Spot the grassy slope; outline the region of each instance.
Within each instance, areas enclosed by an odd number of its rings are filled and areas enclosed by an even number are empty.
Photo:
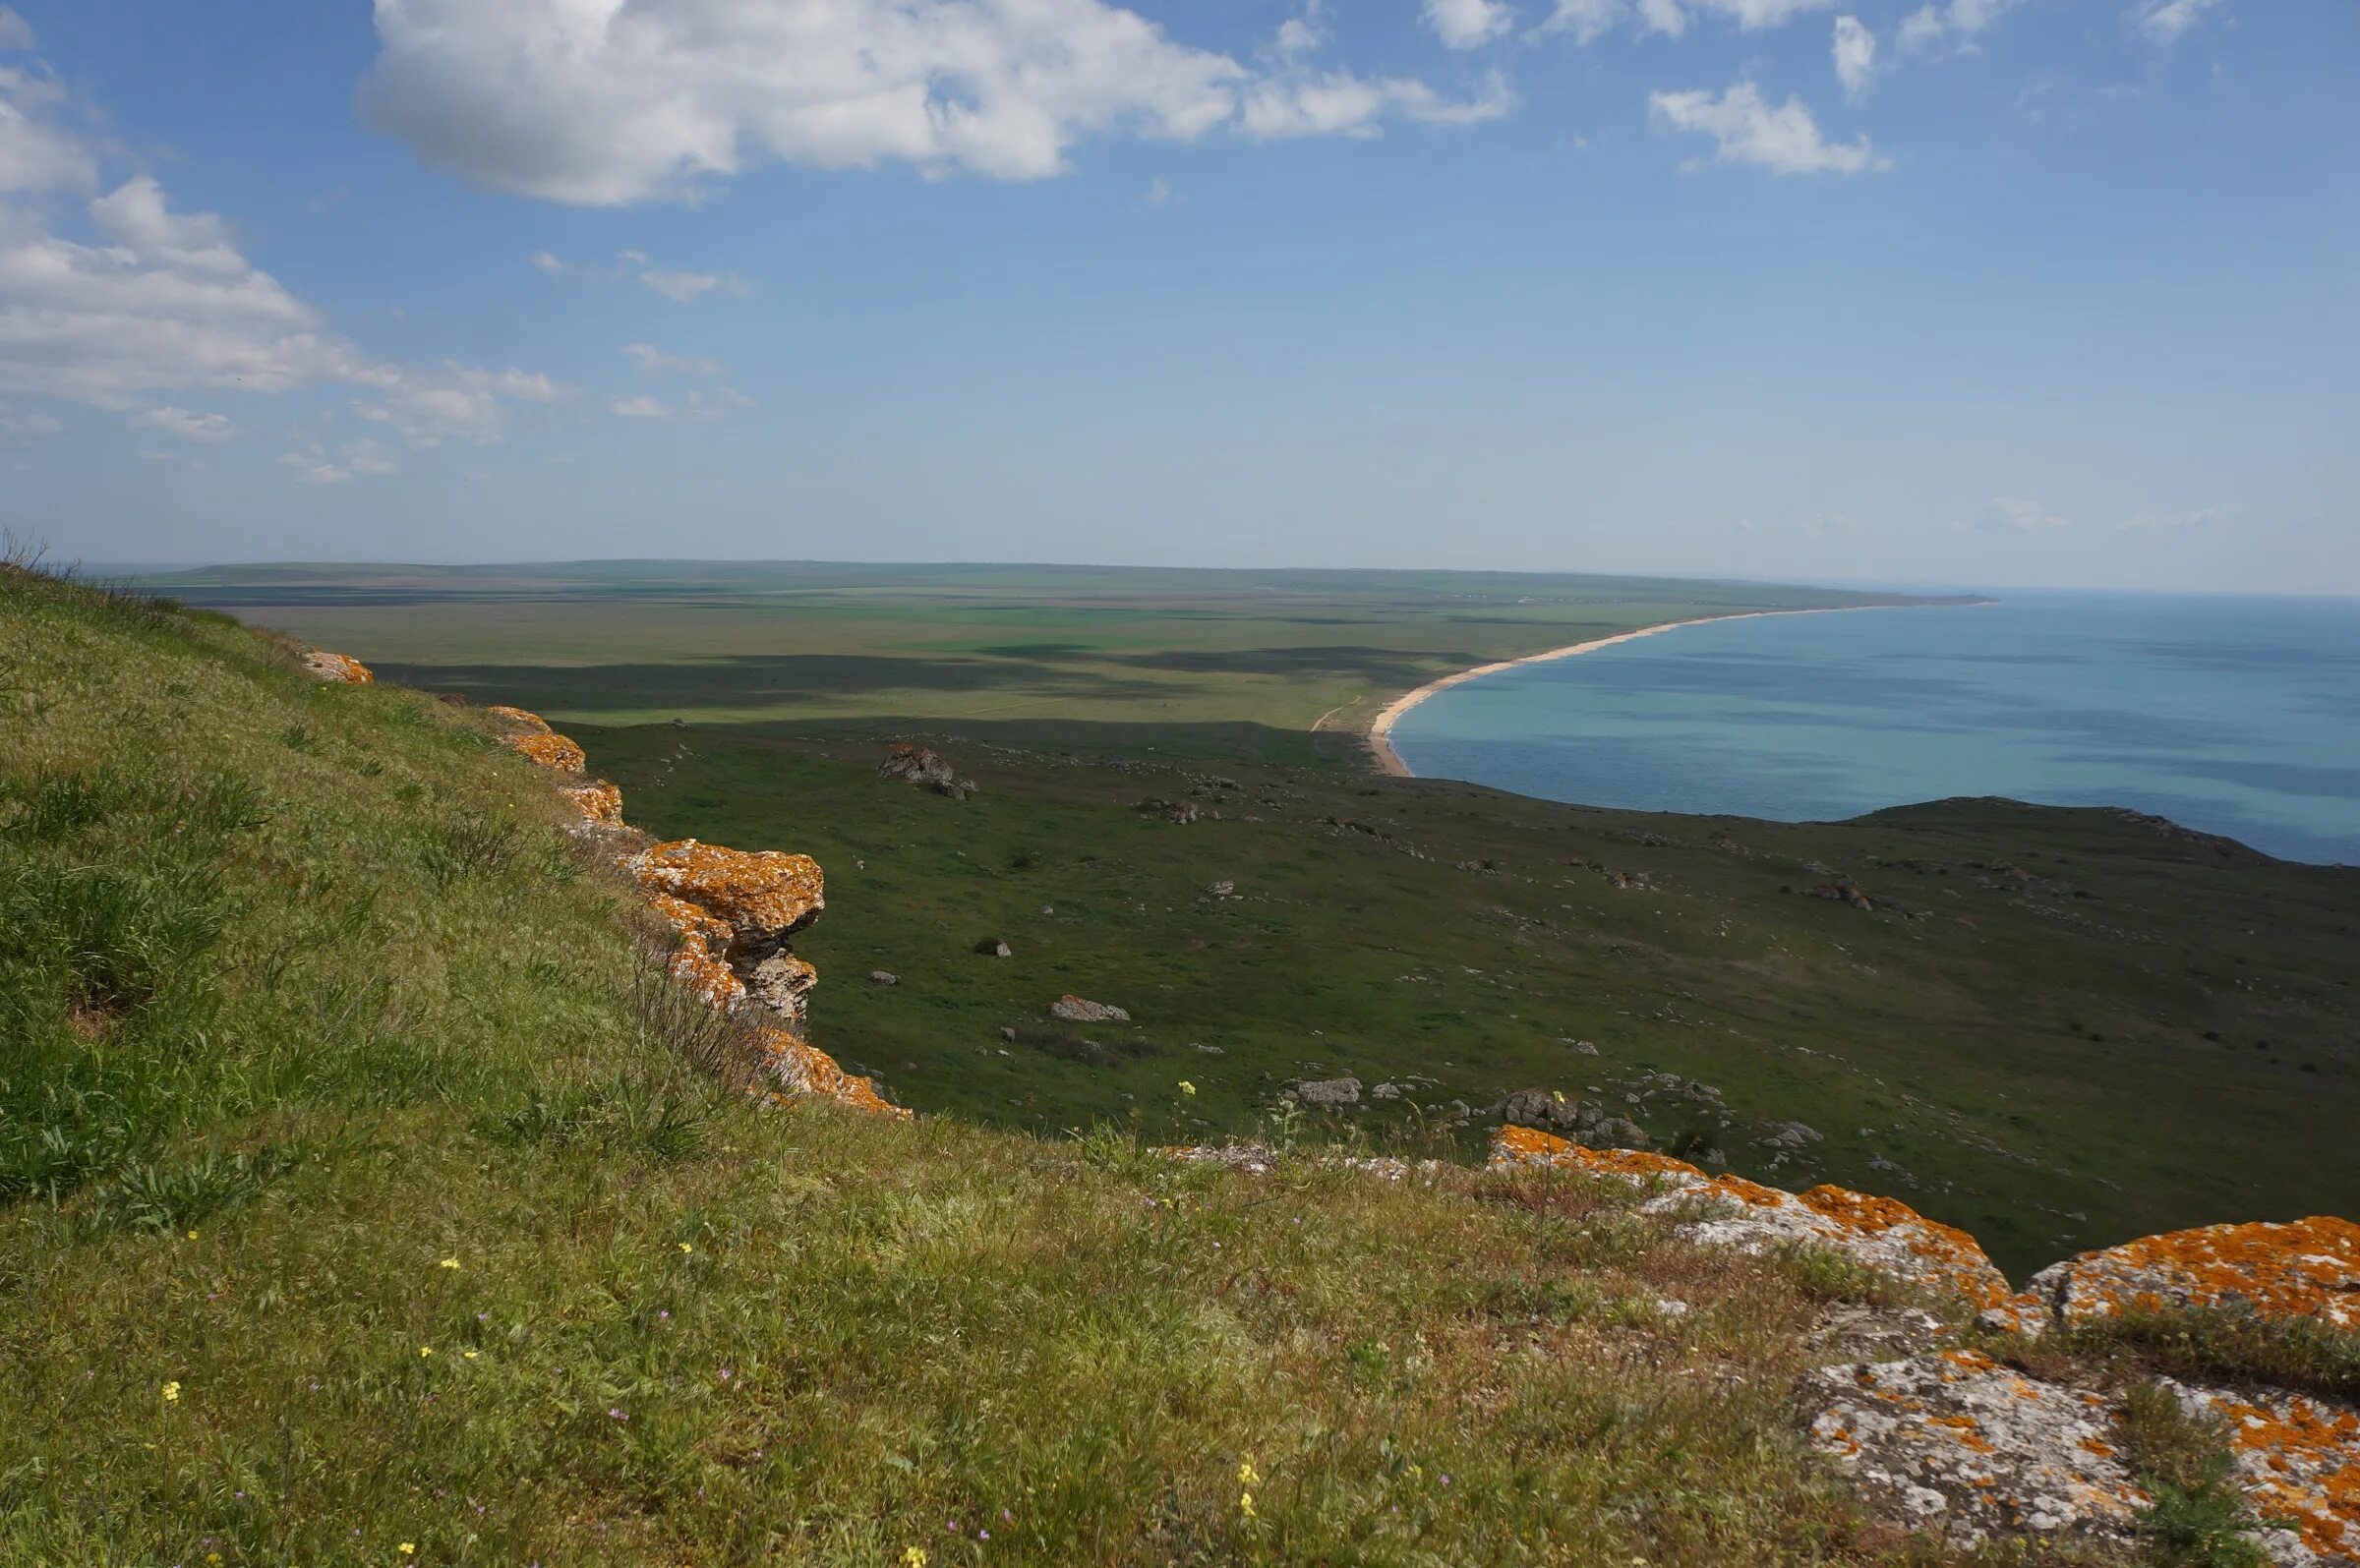
[[[1661,1241],[1582,1184],[1449,1177],[1447,1193],[1287,1168],[1259,1184],[1144,1156],[1118,1136],[1055,1144],[939,1118],[888,1127],[818,1109],[767,1113],[721,1095],[679,1065],[683,1015],[646,984],[616,895],[563,854],[544,784],[449,710],[401,690],[314,687],[271,646],[238,631],[0,573],[0,889],[11,932],[0,974],[0,1561],[17,1564],[899,1562],[916,1544],[940,1563],[1810,1561],[1870,1548],[1799,1453],[1786,1396],[1820,1269],[1696,1253]],[[854,878],[836,893],[839,915],[882,893]],[[1698,1304],[1676,1322],[1652,1309],[1667,1295]]]
[[[945,744],[985,792],[960,805],[873,777],[876,745],[697,726],[574,730],[646,826],[664,833],[799,843],[830,865],[838,908],[803,945],[827,974],[818,1041],[914,1106],[1044,1129],[1136,1118],[1158,1136],[1251,1128],[1285,1080],[1337,1074],[1434,1079],[1414,1099],[1481,1103],[1529,1084],[1581,1095],[1651,1069],[1709,1081],[1752,1119],[1803,1121],[1827,1136],[1799,1155],[1732,1141],[1737,1169],[1784,1187],[1823,1180],[1896,1195],[1973,1232],[2018,1275],[2076,1250],[2191,1224],[2349,1211],[2360,1173],[2347,1133],[2360,1105],[2350,953],[2360,922],[2360,875],[2170,837],[2108,813],[1971,802],[1904,809],[1847,824],[1784,825],[1570,808],[1458,784],[1222,763],[1238,788],[1186,793],[1203,773],[1163,762]],[[1138,1028],[1082,1032],[1157,1048],[1093,1067],[1001,1039],[1066,990],[1130,1008]],[[1926,916],[1916,920],[1802,895],[1826,879],[1818,864]],[[1222,816],[1177,827],[1133,809],[1146,797],[1190,798]],[[1414,1133],[1412,1113],[1371,1105],[1353,1119],[1383,1136]],[[1016,950],[1005,961],[969,951],[993,935]],[[1645,875],[1651,887],[1617,889],[1598,868]],[[1680,1118],[1646,1114],[1660,1138],[1682,1132]],[[859,978],[880,967],[902,978],[889,989]]]

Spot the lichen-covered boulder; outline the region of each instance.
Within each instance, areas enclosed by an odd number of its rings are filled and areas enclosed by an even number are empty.
[[[2189,1413],[2222,1421],[2238,1477],[2262,1519],[2288,1525],[2264,1540],[2272,1561],[2286,1568],[2310,1568],[2360,1562],[2360,1413],[2300,1394],[2274,1390],[2226,1391],[2186,1386],[2165,1379],[2164,1383]]]
[[[1844,1475],[1895,1517],[1965,1546],[1994,1537],[2039,1536],[2123,1545],[2132,1538],[2138,1510],[2149,1501],[2115,1450],[2112,1406],[2099,1394],[2029,1377],[1974,1351],[1948,1350],[1897,1362],[1830,1366],[1811,1374],[1807,1387],[1822,1407],[1810,1429],[1812,1442]]]
[[[1094,1002],[1069,994],[1052,1004],[1049,1011],[1054,1017],[1066,1021],[1088,1023],[1115,1021],[1124,1022],[1130,1021],[1130,1013],[1119,1007]]]
[[[656,843],[631,858],[630,869],[644,889],[690,901],[726,922],[738,942],[783,938],[808,925],[824,910],[824,876],[818,864],[808,856],[771,851],[739,851],[688,839]]]
[[[2340,1218],[2316,1217],[2288,1223],[2222,1224],[2154,1236],[2081,1254],[2040,1271],[2029,1281],[2025,1295],[2002,1308],[2017,1320],[2003,1325],[2036,1330],[2043,1315],[2064,1322],[2115,1316],[2128,1311],[2225,1307],[2249,1310],[2266,1317],[2304,1319],[2327,1328],[2360,1333],[2360,1225]]]
[[[1899,1201],[1824,1185],[1799,1195],[1731,1175],[1713,1176],[1670,1156],[1630,1149],[1591,1149],[1533,1128],[1509,1126],[1494,1134],[1492,1168],[1543,1167],[1572,1170],[1662,1188],[1638,1205],[1644,1213],[1683,1213],[1679,1232],[1692,1241],[1757,1252],[1782,1245],[1805,1244],[1829,1248],[1860,1263],[1978,1310],[2008,1300],[2009,1283],[1969,1234],[1926,1218]]]
[[[746,997],[747,989],[724,957],[732,937],[731,925],[693,902],[657,892],[648,896],[649,904],[679,936],[679,944],[668,965],[673,977],[710,1006],[728,1013]]]
[[[539,715],[511,706],[496,705],[483,710],[493,720],[502,744],[544,767],[560,773],[579,773],[586,767],[586,756],[577,742],[555,732]]]
[[[358,660],[325,650],[312,649],[305,656],[306,671],[318,679],[328,683],[373,684],[375,679],[373,671]]]
[[[559,792],[569,801],[586,821],[596,824],[619,827],[623,825],[622,800],[619,786],[602,780],[595,780],[578,784],[561,785]]]

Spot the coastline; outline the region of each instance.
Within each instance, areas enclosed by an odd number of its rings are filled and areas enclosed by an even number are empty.
[[[1517,658],[1491,663],[1447,674],[1398,697],[1379,712],[1364,734],[1379,772],[1386,777],[1415,778],[1389,742],[1390,730],[1402,716],[1437,693],[1490,674],[1517,668],[1563,660],[1679,628],[1711,622],[1775,615],[1816,614],[1913,607],[1887,604],[1743,611],[1668,621]]]

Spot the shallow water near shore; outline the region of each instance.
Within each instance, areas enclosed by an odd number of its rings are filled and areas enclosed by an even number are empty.
[[[1883,807],[1958,795],[2000,795],[2054,805],[2124,805],[2236,839],[2281,858],[2360,864],[2360,601],[2212,596],[2009,594],[1998,605],[1763,617],[1700,624],[1561,661],[1508,669],[1440,692],[1399,718],[1390,740],[1409,770],[1581,804],[1792,820],[1837,819]]]

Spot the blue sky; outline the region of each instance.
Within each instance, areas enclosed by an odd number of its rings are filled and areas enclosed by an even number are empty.
[[[1462,566],[2360,593],[2360,6],[2333,0],[1212,0],[1126,9],[1108,0],[12,0],[0,8],[0,523],[88,560],[279,558],[507,559],[612,555]]]

